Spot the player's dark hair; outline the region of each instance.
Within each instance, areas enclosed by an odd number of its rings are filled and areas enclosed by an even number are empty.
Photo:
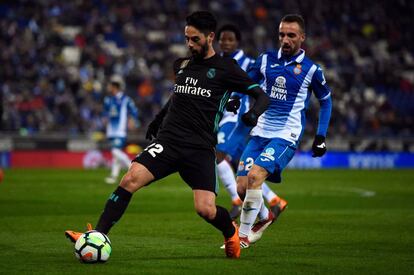
[[[110,84],[116,87],[118,88],[116,89],[121,89],[121,84],[119,82],[111,81]]]
[[[220,36],[222,32],[227,31],[234,33],[236,38],[238,42],[240,42],[242,37],[241,38],[241,33],[237,26],[236,26],[232,24],[225,24],[227,25],[223,25],[217,32],[217,39],[220,39]]]
[[[186,17],[186,25],[188,26],[192,26],[199,30],[201,32],[207,35],[211,32],[215,32],[217,25],[217,21],[213,15],[210,12],[206,11],[197,11],[193,13]]]
[[[301,15],[297,14],[287,14],[282,18],[281,22],[285,22],[292,23],[296,22],[305,34],[305,23],[304,19]]]

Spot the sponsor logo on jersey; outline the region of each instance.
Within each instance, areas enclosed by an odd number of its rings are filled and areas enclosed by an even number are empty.
[[[199,96],[207,97],[211,97],[212,91],[208,89],[205,89],[201,87],[197,86],[198,81],[199,80],[191,77],[186,77],[184,85],[175,84],[174,87],[174,91],[175,93],[188,94]]]
[[[207,77],[210,79],[214,78],[216,74],[216,69],[214,68],[210,68],[207,72]]]
[[[278,76],[275,80],[274,84],[271,89],[271,92],[270,97],[285,101],[287,100],[287,99],[286,78],[282,76]]]
[[[302,71],[302,68],[300,67],[303,67],[299,64],[297,64],[295,68],[294,67],[293,71],[295,75],[299,75]]]
[[[275,159],[275,157],[273,155],[275,154],[275,150],[274,149],[270,147],[271,148],[267,148],[264,153],[263,151],[260,155],[260,156],[261,161],[271,161],[269,160],[274,161]]]
[[[269,67],[274,68],[280,65],[277,63],[274,64],[269,65],[271,66]]]

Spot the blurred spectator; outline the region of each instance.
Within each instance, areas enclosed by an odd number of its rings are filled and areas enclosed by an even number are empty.
[[[118,74],[126,78],[127,92],[136,102],[141,111],[141,124],[145,127],[168,97],[172,83],[171,64],[176,57],[185,55],[182,19],[190,12],[196,9],[211,9],[222,24],[230,22],[238,24],[243,32],[247,52],[252,55],[272,47],[277,40],[277,23],[285,13],[301,13],[305,18],[309,37],[305,45],[307,54],[323,66],[333,90],[334,106],[330,135],[375,136],[414,136],[414,46],[411,28],[414,11],[414,2],[401,0],[373,2],[337,1],[318,0],[312,1],[225,0],[199,1],[166,0],[160,1],[123,1],[98,0],[60,1],[48,0],[38,1],[17,0],[0,2],[0,88],[2,97],[2,112],[1,131],[10,131],[27,135],[57,131],[72,135],[87,134],[104,129],[101,120],[103,90],[109,75]],[[315,131],[312,126],[318,115],[311,111],[305,134],[312,135]]]

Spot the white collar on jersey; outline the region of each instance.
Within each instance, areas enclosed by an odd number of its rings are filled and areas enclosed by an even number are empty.
[[[123,92],[121,91],[119,92],[114,96],[119,99],[122,98],[123,94]]]
[[[300,50],[300,54],[295,58],[297,59],[293,60],[296,61],[297,63],[301,63],[303,60],[305,56],[305,50],[301,49]],[[281,48],[279,48],[278,55],[278,59],[281,59],[282,55],[281,50]],[[293,62],[293,61],[292,59],[291,61],[287,62],[285,62],[285,65],[290,63]]]

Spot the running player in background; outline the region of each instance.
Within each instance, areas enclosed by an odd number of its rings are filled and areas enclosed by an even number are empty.
[[[265,179],[277,183],[281,182],[281,172],[293,157],[305,127],[305,113],[312,91],[319,101],[320,107],[318,127],[312,148],[313,157],[322,157],[326,151],[325,139],[330,119],[332,106],[331,91],[327,84],[321,67],[305,56],[305,51],[300,48],[305,39],[305,24],[303,19],[300,15],[292,14],[283,17],[279,26],[279,35],[280,49],[276,51],[269,51],[261,54],[249,71],[249,75],[258,83],[262,83],[262,88],[270,97],[270,104],[267,110],[260,117],[257,124],[251,131],[251,138],[241,157],[238,169],[237,180],[239,194],[246,193],[243,205],[239,232],[241,248],[246,248],[261,237],[263,232],[272,222],[271,218],[260,220],[253,226],[260,209],[263,208],[262,185]]]
[[[126,144],[127,132],[127,128],[133,128],[138,126],[138,111],[133,101],[129,96],[125,95],[123,91],[125,85],[121,76],[117,75],[113,75],[110,79],[108,86],[108,91],[110,92],[110,96],[105,97],[104,102],[104,115],[106,123],[106,135],[111,145],[112,162],[111,167],[111,172],[110,176],[105,178],[105,182],[109,184],[113,184],[117,182],[120,171],[122,167],[129,168],[131,161],[128,156],[123,150]]]
[[[219,124],[219,129],[217,138],[218,142],[216,147],[217,169],[219,178],[232,199],[232,207],[230,211],[230,215],[233,220],[237,219],[241,212],[242,201],[237,192],[237,186],[234,172],[231,163],[238,163],[241,155],[247,143],[251,127],[246,126],[241,120],[241,116],[249,110],[249,96],[235,92],[233,92],[226,108],[230,111],[225,111],[222,119]],[[227,24],[221,27],[217,32],[218,43],[221,51],[221,55],[230,57],[237,61],[240,67],[245,71],[254,63],[254,60],[247,56],[239,47],[242,37],[239,29],[235,25]],[[263,186],[263,195],[268,202],[275,219],[284,210],[287,205],[286,201],[280,198],[264,183]],[[264,214],[267,219],[267,212]],[[260,218],[262,213],[258,213]]]

